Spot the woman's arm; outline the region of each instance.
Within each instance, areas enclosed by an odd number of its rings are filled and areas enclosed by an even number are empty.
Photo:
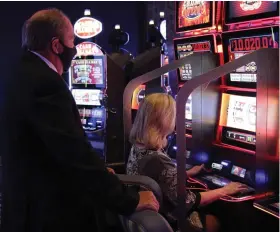
[[[207,191],[208,192],[201,192],[200,195],[201,195],[200,206],[204,206],[209,204],[219,199],[224,195],[226,194],[224,194],[224,190],[223,188],[219,188],[219,189]]]
[[[206,192],[201,192],[200,195],[201,195],[200,206],[204,206],[209,204],[217,200],[223,196],[226,195],[232,195],[239,192],[244,189],[246,188],[243,184],[236,182],[232,182],[227,185],[221,188],[215,190],[211,190]]]
[[[191,177],[195,176],[201,172],[204,168],[204,164],[203,164],[199,166],[194,166],[194,167],[186,171],[187,177]]]

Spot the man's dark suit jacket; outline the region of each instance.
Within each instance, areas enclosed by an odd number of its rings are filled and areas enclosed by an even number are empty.
[[[62,77],[48,67],[46,63],[31,52],[25,52],[18,62],[13,64],[13,75],[7,77],[2,93],[1,136],[1,148],[3,167],[3,199],[2,222],[2,232],[89,232],[100,231],[104,208],[122,215],[127,215],[132,213],[136,208],[139,201],[139,194],[124,187],[115,175],[108,173],[103,163],[94,152],[86,137],[81,124],[79,115],[72,95]]]

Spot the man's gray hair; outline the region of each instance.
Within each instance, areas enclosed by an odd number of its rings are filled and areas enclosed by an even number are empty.
[[[66,27],[66,20],[64,20],[69,18],[61,11],[57,9],[48,9],[36,12],[33,16],[24,23],[22,30],[22,47],[34,51],[43,51],[48,48],[53,38],[58,38],[63,40],[63,32]]]

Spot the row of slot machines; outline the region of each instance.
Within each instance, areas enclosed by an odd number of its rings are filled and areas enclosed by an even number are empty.
[[[218,132],[217,139],[226,144],[243,148],[249,151],[254,151],[256,140],[256,103],[257,69],[256,62],[252,62],[233,71],[228,75],[222,77],[218,85],[221,90],[221,106],[218,127]],[[225,63],[229,62],[253,51],[263,48],[278,48],[279,40],[279,32],[278,27],[269,27],[265,28],[238,32],[228,33],[222,35],[223,56]],[[183,57],[190,52],[210,52],[215,53],[214,48],[217,38],[213,35],[193,38],[179,39],[174,41],[176,56],[179,59]],[[200,74],[200,69],[196,74],[190,64],[188,64],[178,70],[179,84],[179,90],[182,85],[193,77]],[[192,136],[192,116],[193,100],[191,95],[186,104],[186,110],[185,114],[186,122],[186,134]],[[219,65],[219,57],[217,57],[216,64]]]
[[[228,204],[220,213],[229,210],[232,217],[241,216],[234,228],[244,228],[240,231],[246,231],[245,224],[257,232],[260,225],[259,220],[263,217],[262,222],[267,225],[271,223],[273,229],[277,229],[278,220],[268,219],[262,214],[258,215],[252,208],[256,208],[279,219],[279,91],[279,56],[270,57],[266,56],[262,59],[264,63],[272,63],[275,70],[268,69],[259,76],[256,71],[256,88],[245,88],[227,85],[221,85],[222,81],[229,81],[233,71],[229,71],[226,75],[216,80],[198,87],[191,94],[187,102],[192,108],[191,114],[185,113],[185,120],[189,123],[185,125],[185,133],[179,135],[175,134],[168,151],[175,163],[178,158],[177,145],[179,141],[185,140],[187,149],[185,154],[186,170],[190,169],[195,165],[204,164],[208,170],[201,173],[191,179],[190,184],[206,191],[223,187],[234,181],[243,183],[246,187],[243,191],[231,197],[221,199],[236,205],[237,210],[232,210],[233,206]],[[218,56],[197,56],[193,55],[189,57],[191,65],[202,66],[194,69],[198,76],[215,68]],[[263,70],[262,63],[257,62],[258,68]],[[184,125],[179,123],[178,128]],[[187,81],[184,86],[188,85]]]
[[[213,189],[225,186],[232,181],[237,181],[247,185],[247,189],[235,197],[236,202],[245,201],[258,193],[273,192],[273,196],[261,199],[260,202],[255,202],[254,206],[269,214],[279,218],[279,113],[278,105],[279,91],[279,76],[274,77],[267,84],[256,75],[259,69],[254,61],[236,69],[214,81],[195,89],[189,97],[185,106],[185,134],[187,150],[185,154],[187,170],[195,165],[204,163],[206,167],[212,169],[211,173],[203,173],[194,180],[209,189]],[[212,53],[212,57],[199,58],[194,56],[193,64],[186,64],[177,70],[178,91],[189,80],[219,66],[237,59],[258,49],[279,48],[279,2],[251,1],[217,2],[203,1],[181,1],[175,3],[176,15],[176,37],[173,41],[175,58],[179,59],[197,53]],[[133,110],[137,110],[140,102],[145,96],[145,85],[141,85],[134,91],[132,106]],[[168,153],[176,163],[177,150],[175,133],[169,139],[169,144],[167,148]],[[257,139],[259,132],[269,130],[268,142],[269,146],[261,151],[256,147],[262,147],[264,142]],[[269,99],[269,107],[265,107],[264,99]],[[263,111],[267,111],[267,117],[261,117]]]
[[[128,51],[117,46],[118,49],[109,55],[97,44],[93,42],[96,35],[101,32],[102,24],[97,20],[90,17],[90,11],[85,9],[85,16],[78,20],[74,26],[74,32],[80,42],[76,47],[77,53],[72,61],[67,82],[77,105],[83,128],[88,139],[96,153],[105,161],[107,165],[122,169],[126,158],[123,149],[125,143],[123,133],[123,101],[122,97],[126,85],[131,79],[160,67],[163,60],[160,46],[152,46],[148,49],[134,58]],[[147,89],[165,92],[165,88],[161,86],[162,79],[149,84]],[[115,25],[115,33],[120,35],[122,32],[119,25]],[[136,97],[140,100],[140,95]]]
[[[81,123],[86,135],[94,150],[107,164],[114,165],[118,165],[123,162],[124,158],[123,151],[123,143],[122,104],[122,95],[126,84],[124,67],[127,62],[134,57],[126,50],[120,47],[111,54],[107,54],[95,41],[96,36],[102,32],[102,23],[92,17],[89,9],[84,10],[84,16],[77,21],[74,26],[74,32],[80,43],[76,44],[77,53],[72,61],[67,82],[77,106],[81,121]],[[119,25],[116,24],[114,33],[120,34],[124,34]]]

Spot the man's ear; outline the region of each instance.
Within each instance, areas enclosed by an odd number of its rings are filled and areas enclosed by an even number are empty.
[[[51,47],[53,52],[56,54],[61,54],[63,52],[63,48],[61,44],[62,43],[60,43],[58,38],[54,38],[51,43]]]

